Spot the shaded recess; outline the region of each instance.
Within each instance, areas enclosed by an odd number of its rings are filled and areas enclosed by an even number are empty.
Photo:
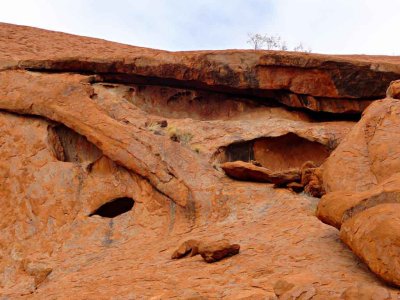
[[[253,99],[240,97],[239,95],[234,95],[208,91],[176,88],[167,86],[147,85],[127,85],[107,83],[98,83],[93,86],[98,89],[98,93],[102,92],[101,88],[105,88],[109,92],[126,100],[148,113],[168,118],[190,118],[200,120],[228,119],[242,116],[243,114],[268,112],[271,114],[271,108],[275,108],[283,106],[271,100],[269,103],[258,103]],[[307,119],[304,113],[298,113],[299,116],[296,115],[296,119]],[[288,118],[293,117],[290,113],[286,112]]]
[[[249,119],[271,117],[283,118],[293,120],[301,120],[310,122],[317,121],[351,120],[359,121],[360,113],[370,101],[348,101],[344,99],[328,99],[320,105],[321,110],[314,111],[308,108],[318,104],[307,95],[286,95],[289,91],[270,91],[261,98],[249,95],[245,95],[185,88],[179,88],[165,85],[137,84],[122,84],[115,82],[98,82],[92,84],[96,92],[90,97],[96,101],[98,96],[105,92],[110,93],[114,97],[126,100],[147,113],[167,118],[190,118],[198,120],[212,120]],[[340,113],[323,112],[325,103],[329,107],[339,108]]]
[[[133,208],[134,204],[134,200],[132,198],[126,197],[120,197],[122,198],[117,198],[110,201],[102,205],[89,215],[89,216],[98,215],[102,217],[109,218],[113,218],[125,213],[129,211]]]
[[[290,133],[276,137],[267,137],[231,144],[220,149],[216,159],[220,162],[242,161],[249,162],[253,160],[257,161],[263,166],[274,171],[279,171],[291,168],[300,168],[306,161],[313,161],[316,165],[320,165],[330,154],[330,150],[322,144],[317,142],[308,140],[292,133]]]
[[[67,127],[61,124],[49,127],[49,139],[51,146],[52,144],[53,151],[58,160],[66,162],[76,162],[74,163],[92,162],[98,159],[103,155],[101,150],[93,144],[87,140],[87,138],[79,134]]]

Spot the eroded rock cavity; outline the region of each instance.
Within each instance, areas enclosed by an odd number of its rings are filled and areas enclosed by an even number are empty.
[[[134,204],[134,200],[132,198],[126,197],[122,197],[110,201],[102,205],[89,215],[89,216],[98,215],[102,217],[109,218],[113,218],[125,213],[129,211],[133,208]]]
[[[295,120],[310,120],[310,117],[304,112],[299,111],[293,112],[288,111],[281,105],[279,105],[272,100],[260,100],[249,96],[209,91],[198,89],[178,88],[165,85],[153,85],[106,83],[93,83],[95,93],[99,93],[100,97],[106,91],[114,96],[129,102],[147,113],[168,118],[174,118],[178,119],[189,118],[197,120],[238,119],[247,119],[257,116],[268,116],[283,117]]]
[[[275,171],[279,171],[294,168],[301,168],[304,163],[311,160],[316,166],[321,165],[324,160],[329,156],[330,150],[325,146],[317,142],[308,140],[292,133],[289,133],[284,135],[276,137],[266,137],[244,142],[235,143],[221,149],[217,159],[221,162],[243,161],[247,162],[256,161],[269,169]]]
[[[87,138],[81,135],[67,127],[61,124],[53,126],[49,126],[49,141],[53,147],[53,151],[58,160],[66,162],[82,163],[85,162],[92,162],[98,159],[103,155],[101,150],[93,144],[87,140]]]

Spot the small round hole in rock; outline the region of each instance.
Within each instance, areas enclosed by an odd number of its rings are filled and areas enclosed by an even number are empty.
[[[129,211],[133,208],[134,204],[134,200],[132,198],[126,197],[121,197],[123,198],[118,198],[110,201],[104,204],[97,209],[92,213],[88,216],[98,215],[102,217],[109,218],[113,218]]]

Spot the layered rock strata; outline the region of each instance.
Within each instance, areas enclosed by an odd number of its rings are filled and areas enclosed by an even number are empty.
[[[17,27],[7,24],[2,24],[0,40],[3,45],[0,55],[0,69],[23,69],[53,72],[74,72],[98,74],[103,75],[98,80],[176,86],[252,96],[266,100],[276,101],[292,107],[306,108],[311,110],[337,113],[350,112],[361,112],[373,100],[383,98],[387,87],[392,80],[398,79],[400,72],[397,58],[389,57],[339,56],[313,55],[301,53],[229,50],[225,51],[172,52],[134,47],[92,39],[89,43],[85,38],[26,27]],[[9,43],[23,39],[23,43]]]

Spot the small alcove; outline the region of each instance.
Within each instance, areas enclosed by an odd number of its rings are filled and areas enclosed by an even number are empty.
[[[110,201],[102,205],[89,215],[90,216],[98,215],[105,218],[113,218],[125,213],[129,211],[133,208],[134,204],[134,200],[132,198],[128,197],[120,197],[122,198],[117,198]]]
[[[275,171],[279,171],[294,168],[300,168],[305,162],[310,161],[314,162],[317,166],[321,165],[326,158],[330,156],[330,149],[326,146],[318,142],[309,140],[292,133],[287,134],[275,137],[262,137],[257,139],[235,143],[229,145],[220,149],[215,158],[221,163],[233,161],[240,161],[249,162],[253,160],[259,162],[262,166]]]

